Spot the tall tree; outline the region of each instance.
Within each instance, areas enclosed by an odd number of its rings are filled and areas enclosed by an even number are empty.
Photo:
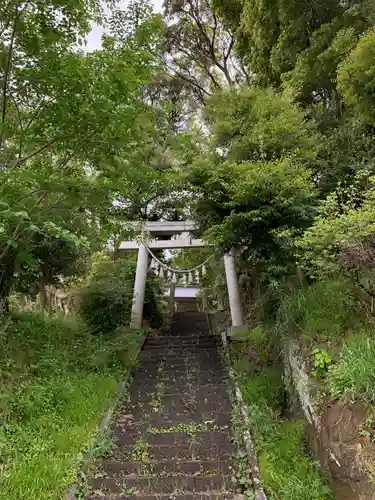
[[[166,65],[173,75],[177,75],[191,86],[192,91],[197,99],[202,103],[214,91],[227,86],[232,86],[237,82],[245,79],[247,75],[245,69],[235,55],[234,51],[235,37],[229,26],[222,23],[214,11],[210,0],[167,0],[164,2],[166,25]]]
[[[4,42],[2,46],[2,106],[0,192],[0,309],[4,309],[16,270],[33,264],[33,248],[53,238],[63,238],[73,244],[82,245],[82,238],[105,239],[113,229],[112,224],[121,222],[114,218],[112,205],[117,193],[113,182],[126,174],[126,164],[114,162],[115,157],[141,147],[144,140],[155,125],[155,116],[142,99],[142,85],[149,81],[155,68],[154,57],[142,39],[144,31],[132,32],[125,40],[107,39],[103,50],[85,54],[77,50],[76,42],[81,40],[89,28],[89,21],[98,10],[94,3],[73,2],[10,2],[1,14]]]

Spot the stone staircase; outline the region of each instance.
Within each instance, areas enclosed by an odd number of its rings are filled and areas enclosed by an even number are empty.
[[[227,374],[222,364],[216,339],[210,335],[206,317],[202,312],[180,312],[173,315],[170,331],[158,337],[152,336],[148,339],[142,354],[140,367],[130,389],[130,402],[122,407],[113,428],[116,439],[116,448],[110,458],[102,459],[97,465],[96,473],[90,483],[90,493],[86,500],[119,499],[154,500],[158,499],[191,500],[231,499],[235,497],[232,476],[232,465],[233,448],[230,437],[230,405],[227,392]]]

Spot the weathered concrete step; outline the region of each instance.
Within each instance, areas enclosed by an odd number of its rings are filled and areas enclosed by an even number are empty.
[[[171,347],[166,346],[152,347],[147,347],[142,353],[142,357],[147,356],[151,357],[152,356],[180,357],[197,356],[219,355],[220,354],[217,346],[213,345],[209,347],[205,346],[206,347],[201,346],[197,348],[196,346],[183,347],[179,346]]]
[[[218,353],[214,352],[209,355],[203,353],[199,356],[191,356],[187,358],[179,357],[178,358],[172,357],[167,360],[162,357],[152,357],[148,359],[146,358],[141,359],[138,371],[156,370],[160,373],[174,368],[199,367],[202,369],[211,370],[216,369],[219,375],[223,367],[222,361]]]
[[[142,387],[134,387],[130,392],[131,401],[139,404],[148,403],[155,398],[155,394],[162,392],[163,397],[175,398],[179,400],[182,398],[190,398],[194,397],[197,402],[203,402],[214,401],[220,399],[228,400],[228,387],[224,384],[212,384],[203,386],[193,385],[187,387],[186,383],[173,387],[163,382],[161,386],[159,381],[158,382],[153,385],[147,385],[147,391],[144,386]]]
[[[146,463],[133,461],[103,461],[102,466],[102,470],[106,476],[120,476],[125,478],[129,476],[133,479],[135,475],[140,476],[147,474],[155,476],[184,476],[189,475],[194,477],[199,476],[205,477],[215,475],[229,475],[233,470],[231,461],[201,461],[182,461],[184,462],[174,461],[154,462],[150,461]]]
[[[178,492],[185,493],[192,492],[202,493],[217,494],[228,492],[232,486],[232,481],[230,476],[218,475],[204,477],[200,476],[180,476],[152,477],[122,478],[106,477],[93,479],[90,484],[92,492],[100,491],[106,494],[112,493],[126,495],[132,495],[139,498],[145,495],[160,494],[166,494],[173,495]]]
[[[109,494],[111,495],[89,495],[85,497],[85,500],[172,500],[233,500],[237,498],[237,495],[233,493],[225,493],[213,494],[206,492],[188,492],[181,494],[168,494],[146,495],[139,496],[135,495]]]
[[[146,347],[152,346],[169,345],[177,345],[186,346],[191,345],[196,346],[208,344],[209,345],[220,345],[222,340],[218,338],[211,335],[200,335],[194,334],[189,337],[185,335],[186,336],[181,337],[175,336],[160,336],[158,337],[154,336],[148,337],[146,343]]]
[[[163,380],[163,395],[175,395],[188,394],[192,392],[197,393],[207,394],[207,397],[217,397],[217,394],[226,395],[228,396],[228,385],[226,379],[217,383],[210,383],[202,384],[194,383],[188,384],[185,379],[182,380]],[[129,391],[132,401],[147,402],[157,390],[157,386],[160,382],[158,379],[152,380],[143,378],[142,382],[140,381],[139,385],[134,384]]]
[[[174,368],[190,368],[199,367],[202,369],[215,369],[219,372],[223,365],[222,361],[218,353],[203,353],[188,357],[171,357],[167,358],[163,356],[142,356],[140,363],[139,370],[157,370],[160,372]]]
[[[171,358],[193,358],[203,359],[209,357],[220,357],[220,353],[217,347],[215,346],[213,347],[207,347],[198,350],[196,349],[173,347],[175,348],[166,350],[164,346],[163,349],[145,349],[141,354],[140,359],[153,357],[154,358],[158,357],[160,358],[164,357],[168,359]]]
[[[208,448],[205,443],[193,442],[189,443],[187,442],[174,449],[164,445],[160,446],[153,446],[153,445],[145,447],[145,453],[147,453],[147,460],[143,462],[154,461],[162,462],[179,461],[195,461],[199,460],[208,461],[217,461],[226,459],[230,459],[233,449],[231,443],[223,445],[215,444]],[[120,447],[116,452],[115,457],[121,460],[131,461],[135,455],[136,444],[129,446],[123,446],[119,438]]]
[[[184,356],[189,356],[198,355],[202,353],[220,353],[219,349],[216,345],[212,344],[211,346],[200,346],[192,345],[184,347],[178,346],[170,346],[166,345],[160,346],[150,346],[143,350],[142,355],[162,355],[179,357]]]
[[[153,427],[149,421],[140,422],[135,420],[130,422],[124,418],[120,418],[112,428],[116,441],[124,447],[127,446],[134,446],[135,442],[143,441],[152,443],[152,438],[149,442],[149,437],[152,435],[157,436],[178,433],[185,436],[194,433],[199,436],[199,432],[220,432],[229,437],[229,423],[218,425],[215,421],[195,422],[184,422],[173,426]]]
[[[128,429],[131,430],[149,428],[156,429],[154,430],[161,429],[163,433],[168,429],[185,424],[189,426],[199,423],[213,427],[221,427],[229,425],[231,416],[228,412],[219,413],[215,411],[209,412],[204,412],[196,411],[194,412],[190,412],[174,414],[157,414],[141,415],[138,419],[133,416],[133,420],[127,423]]]
[[[120,423],[115,426],[115,434],[119,445],[123,447],[128,446],[133,446],[140,442],[145,446],[166,447],[181,448],[185,450],[190,448],[198,444],[200,448],[214,449],[231,450],[231,442],[229,438],[228,433],[221,430],[200,430],[202,427],[191,425],[186,427],[186,431],[179,431],[171,430],[171,432],[146,432],[140,435],[134,435],[129,438],[129,433],[127,428],[122,428]]]
[[[185,332],[180,338],[177,332],[168,331],[162,334],[150,334],[147,338],[147,343],[152,342],[156,340],[164,342],[175,342],[179,341],[183,343],[187,342],[203,342],[207,340],[221,341],[221,337],[212,334],[208,331],[204,332],[198,331],[191,332],[188,336]]]
[[[188,367],[180,364],[171,364],[163,368],[162,373],[160,372],[157,364],[153,366],[149,365],[142,366],[138,371],[139,379],[149,378],[149,382],[154,381],[158,383],[169,383],[178,381],[182,383],[192,383],[198,380],[201,384],[214,383],[212,384],[224,382],[228,378],[227,373],[224,369],[219,369],[221,365],[209,365],[208,363],[205,365],[192,364]]]
[[[173,324],[171,328],[170,332],[165,333],[165,336],[177,337],[175,336],[183,337],[190,336],[194,335],[207,336],[211,335],[210,331],[207,325],[203,325],[196,327],[190,325],[178,324]]]
[[[156,384],[162,381],[164,384],[175,392],[183,392],[188,389],[188,385],[195,384],[199,384],[200,386],[211,385],[219,385],[228,383],[228,374],[224,369],[219,373],[215,373],[211,370],[203,370],[188,379],[186,375],[186,371],[169,369],[163,372],[163,378],[161,381],[157,376],[157,372],[138,371],[134,377],[133,383],[143,390],[147,390],[147,388],[153,388],[152,390],[156,389]]]
[[[129,410],[135,418],[140,418],[142,413],[150,415],[151,414],[157,415],[157,414],[172,418],[176,415],[183,414],[186,416],[190,413],[197,413],[202,414],[220,412],[230,412],[230,405],[227,399],[222,397],[218,397],[213,400],[212,399],[208,400],[203,397],[199,399],[192,393],[188,395],[188,394],[173,396],[158,396],[155,394],[149,401],[144,403],[141,406],[138,401],[134,401]]]

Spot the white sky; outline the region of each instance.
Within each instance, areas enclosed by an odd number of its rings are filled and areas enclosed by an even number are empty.
[[[92,26],[92,30],[90,34],[86,38],[87,43],[86,50],[90,51],[101,48],[101,37],[103,33],[103,28],[93,23]],[[162,8],[163,0],[152,0],[154,7],[155,12],[161,12]],[[129,2],[129,0],[121,0],[116,4],[120,7],[125,7]]]

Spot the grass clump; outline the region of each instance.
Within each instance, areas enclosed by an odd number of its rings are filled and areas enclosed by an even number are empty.
[[[338,340],[342,337],[344,332],[356,327],[360,321],[359,315],[356,311],[356,304],[357,300],[349,284],[344,280],[338,281],[317,282],[309,286],[302,287],[282,301],[281,305],[278,311],[276,329],[284,335],[293,335],[308,343],[315,341],[323,341]]]
[[[312,460],[307,451],[305,423],[299,420],[288,420],[282,417],[282,404],[284,388],[280,372],[274,368],[268,367],[261,373],[246,377],[242,379],[241,390],[249,409],[250,430],[254,438],[263,485],[267,496],[270,500],[324,500],[333,499],[332,494],[318,465]]]
[[[123,377],[134,362],[141,335],[120,330],[109,338],[91,335],[81,323],[73,319],[48,318],[36,313],[13,316],[0,338],[0,387],[1,391],[0,408],[0,498],[11,500],[60,499],[64,497],[68,486],[74,482],[84,451],[92,441],[102,414],[107,409],[116,390],[118,380]]]
[[[261,477],[268,500],[329,500],[334,498],[318,464],[312,460],[307,448],[305,423],[299,420],[285,418],[284,414],[286,398],[285,387],[281,371],[278,366],[273,363],[271,357],[266,357],[264,353],[269,341],[266,330],[258,328],[245,334],[243,347],[232,346],[233,365],[237,374],[244,399],[249,409],[250,431],[253,437],[259,462]],[[257,363],[252,362],[257,358]]]
[[[329,370],[327,379],[330,391],[333,397],[337,399],[343,397],[353,400],[360,399],[368,403],[375,404],[375,337],[373,331],[362,331],[350,337],[345,341],[336,364],[332,365]]]

